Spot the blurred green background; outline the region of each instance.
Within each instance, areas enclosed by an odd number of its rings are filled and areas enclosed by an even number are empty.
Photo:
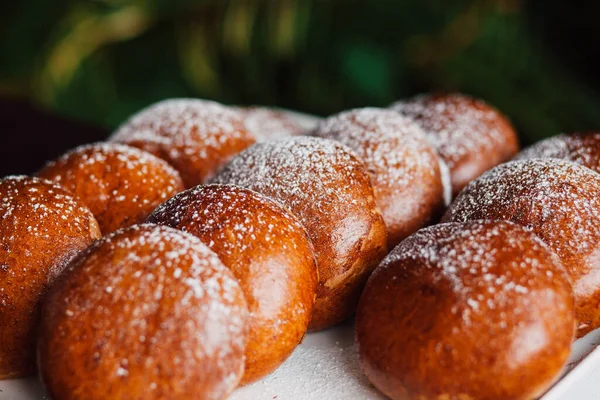
[[[504,0],[484,1],[403,0],[338,1],[290,0],[269,1],[247,0],[215,1],[167,0],[136,1],[114,0],[79,1],[57,0],[4,1],[0,7],[0,97],[29,100],[59,114],[112,129],[130,114],[162,98],[188,96],[208,98],[228,103],[273,105],[323,115],[358,106],[385,106],[397,99],[425,91],[462,91],[487,100],[510,116],[526,142],[563,131],[596,129],[600,127],[598,61],[597,2],[531,1]]]

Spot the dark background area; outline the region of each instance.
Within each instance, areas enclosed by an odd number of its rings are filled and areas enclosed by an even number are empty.
[[[380,0],[363,1],[303,0],[258,1],[244,0],[217,1],[165,0],[139,1],[105,0],[86,1],[30,0],[0,3],[0,175],[34,172],[45,161],[78,144],[101,140],[130,114],[153,102],[170,97],[204,97],[230,104],[262,104],[324,115],[359,106],[385,106],[398,99],[427,91],[461,91],[481,98],[508,114],[526,144],[560,132],[600,128],[599,32],[597,26],[600,4],[589,1],[504,1]]]

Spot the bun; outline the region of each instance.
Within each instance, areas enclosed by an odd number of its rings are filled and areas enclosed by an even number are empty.
[[[47,164],[38,174],[61,185],[79,197],[90,209],[97,219],[104,234],[142,222],[161,203],[184,189],[180,174],[164,161],[150,154],[132,147],[116,144],[105,144],[99,143],[76,148],[60,158]]]
[[[291,113],[264,107],[250,107],[241,110],[244,114],[244,121],[246,129],[255,136],[256,140],[260,142],[269,140],[278,139],[286,137],[302,135],[307,131],[307,127],[300,123],[297,118],[293,118],[290,114]]]
[[[507,163],[490,170],[467,186],[455,200],[442,220],[460,222],[481,219],[508,220],[526,227],[538,236],[558,255],[571,277],[575,297],[578,328],[577,336],[581,337],[600,325],[600,260],[598,256],[600,249],[600,175],[584,167],[571,162],[554,159],[534,159]]]
[[[53,183],[42,179],[20,176],[0,179],[0,365],[0,379],[18,378],[35,373],[35,337],[38,327],[40,302],[50,285],[66,266],[68,262],[101,235],[98,224],[91,213],[83,204],[64,189]]]
[[[372,186],[363,162],[347,147],[339,143],[324,139],[308,137],[296,137],[256,144],[233,159],[214,179],[214,183],[232,184],[251,189],[272,198],[291,211],[303,223],[314,246],[319,277],[316,300],[310,330],[318,330],[328,328],[348,318],[354,311],[362,288],[367,278],[386,252],[386,230],[381,214],[375,203]]]
[[[248,189],[225,185],[196,186],[177,195],[158,208],[149,218],[148,222],[169,226],[195,235],[212,249],[237,278],[246,297],[250,313],[248,342],[246,348],[246,363],[243,384],[254,381],[273,371],[289,356],[305,335],[312,313],[318,279],[312,245],[303,227],[293,215],[269,199]]]
[[[403,242],[390,253],[372,275],[361,298],[356,317],[356,333],[363,370],[374,385],[391,399],[517,399],[527,400],[541,396],[558,377],[570,353],[574,330],[574,309],[568,277],[558,259],[540,240],[523,228],[507,222],[473,221],[475,222],[442,224],[423,229]]]
[[[405,101],[401,101],[391,105],[393,109],[408,117],[413,118],[424,130],[441,157],[449,167],[453,191],[455,195],[467,184],[487,170],[510,159],[518,152],[519,148],[516,132],[506,117],[483,101],[457,93],[443,95],[421,95]]]
[[[589,133],[583,133],[561,134],[541,141],[525,149],[514,158],[520,160],[536,158],[556,158],[571,161],[589,168],[600,174],[600,133],[591,132]]]
[[[142,224],[122,230],[100,240],[74,261],[51,289],[43,309],[38,350],[42,381],[52,399],[224,399],[235,389],[243,373],[244,351],[247,328],[247,308],[242,291],[235,279],[214,253],[194,237],[170,228]]]
[[[149,152],[165,160],[178,170],[188,188],[207,182],[220,167],[241,151],[255,142],[254,136],[245,129],[243,114],[238,110],[224,106],[214,102],[195,99],[172,99],[159,102],[137,113],[119,127],[110,140],[136,147]]]
[[[312,135],[338,141],[350,147],[363,159],[370,174],[376,201],[382,213],[387,228],[388,248],[392,248],[417,230],[439,219],[444,209],[444,189],[438,156],[427,140],[422,130],[411,120],[391,110],[372,108],[364,108],[344,112],[330,117],[321,122]]]

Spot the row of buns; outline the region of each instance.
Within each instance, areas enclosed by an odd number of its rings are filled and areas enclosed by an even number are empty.
[[[309,126],[288,113],[260,108],[235,108],[204,100],[183,99],[162,101],[129,118],[105,143],[82,146],[49,163],[34,177],[8,177],[0,182],[0,318],[0,378],[20,377],[34,372],[37,364],[48,393],[55,399],[124,398],[225,398],[240,384],[252,383],[275,370],[293,351],[307,332],[327,329],[356,314],[356,332],[363,369],[373,384],[391,398],[527,398],[541,394],[557,377],[568,356],[573,338],[600,326],[598,266],[600,138],[592,134],[564,135],[544,141],[517,155],[519,147],[515,131],[503,114],[481,101],[457,94],[418,96],[385,109],[368,108],[346,111]]]

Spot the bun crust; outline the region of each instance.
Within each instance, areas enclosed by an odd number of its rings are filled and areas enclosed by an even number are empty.
[[[497,221],[474,221],[476,222],[442,224],[423,229],[404,241],[387,256],[370,278],[361,298],[356,317],[356,333],[363,370],[374,385],[392,399],[525,399],[538,398],[557,378],[570,353],[574,330],[574,306],[568,277],[558,259],[535,235],[512,223]]]
[[[148,222],[169,226],[192,234],[199,238],[214,251],[239,281],[248,303],[250,313],[248,342],[246,348],[246,365],[242,384],[250,383],[273,371],[290,355],[305,335],[312,313],[318,279],[313,248],[304,228],[294,216],[271,200],[251,190],[229,185],[207,185],[190,189],[177,195],[162,205],[149,217]]]
[[[74,261],[51,289],[44,305],[38,347],[41,378],[50,396],[57,399],[191,399],[224,399],[235,389],[243,373],[248,311],[242,291],[234,277],[213,252],[196,238],[171,228],[152,225],[137,225],[104,237]]]
[[[588,133],[575,133],[558,135],[539,142],[525,149],[515,157],[515,160],[520,160],[536,158],[556,158],[571,161],[589,168],[600,174],[600,133],[596,132]]]
[[[482,101],[460,94],[435,95],[423,95],[393,104],[391,108],[415,120],[424,130],[441,157],[449,167],[454,195],[458,194],[463,187],[487,170],[512,158],[520,150],[516,132],[507,118],[494,108]]]
[[[490,170],[467,186],[455,200],[443,217],[443,221],[461,222],[482,219],[508,220],[528,228],[545,242],[559,257],[570,274],[576,303],[576,314],[578,326],[577,338],[600,326],[600,259],[598,255],[600,251],[600,175],[585,167],[566,161],[555,159],[533,159],[507,163]]]
[[[372,108],[364,108],[344,112],[330,117],[320,123],[311,135],[341,142],[351,148],[364,160],[372,182],[376,201],[386,224],[388,236],[388,248],[391,249],[415,231],[439,219],[444,209],[444,189],[438,156],[421,129],[411,120],[391,110]]]
[[[66,266],[68,262],[101,235],[98,224],[91,213],[81,202],[60,186],[42,179],[21,176],[0,179],[0,379],[16,378],[35,373],[35,336],[38,329],[40,303],[50,285]]]
[[[232,184],[251,189],[272,198],[291,211],[305,227],[314,246],[319,277],[316,300],[310,330],[318,330],[328,328],[348,318],[354,312],[361,291],[367,278],[386,253],[386,231],[381,213],[376,205],[370,179],[363,163],[348,147],[330,140],[308,137],[297,137],[256,144],[233,159],[214,179],[214,183]]]
[[[218,169],[235,155],[255,142],[254,136],[245,128],[243,115],[241,111],[214,102],[195,99],[171,99],[156,103],[134,115],[116,130],[110,140],[136,147],[149,152],[165,160],[179,171],[187,188],[208,182]]]
[[[148,215],[161,203],[184,189],[180,174],[163,160],[138,149],[123,145],[98,143],[77,148],[67,153],[60,158],[47,164],[38,174],[41,177],[54,181],[72,192],[88,206],[99,222],[103,234],[107,234],[119,229],[143,222]]]

